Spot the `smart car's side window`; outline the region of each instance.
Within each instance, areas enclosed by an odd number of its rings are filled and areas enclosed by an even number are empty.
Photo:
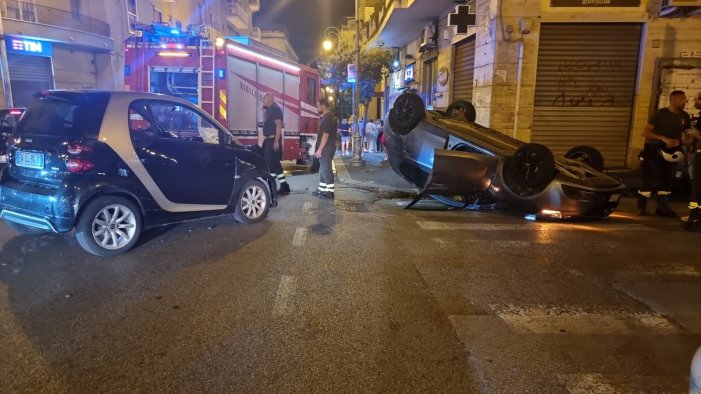
[[[191,141],[202,142],[210,144],[219,144],[219,129],[206,118],[190,108],[186,106],[175,103],[164,101],[151,101],[148,104],[154,120],[158,125],[167,135],[160,137],[171,138],[176,138],[182,141]]]
[[[145,145],[153,141],[157,130],[148,119],[148,110],[143,103],[135,102],[129,107],[128,121],[130,136],[132,143],[136,146],[140,146]]]

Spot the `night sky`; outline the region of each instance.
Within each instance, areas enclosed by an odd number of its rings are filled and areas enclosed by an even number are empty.
[[[254,14],[254,25],[263,28],[272,25],[284,25],[289,29],[291,43],[300,57],[302,63],[307,63],[314,59],[319,51],[323,36],[323,31],[330,26],[340,26],[344,16],[354,16],[354,0],[261,0],[261,10]]]

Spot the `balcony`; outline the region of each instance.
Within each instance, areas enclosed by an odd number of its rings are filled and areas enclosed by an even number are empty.
[[[108,23],[85,15],[61,9],[44,6],[22,1],[8,0],[2,0],[0,11],[3,20],[4,34],[11,35],[17,34],[35,38],[67,43],[103,49],[112,49],[113,42],[110,36],[110,27]]]
[[[449,10],[455,5],[455,0],[382,0],[377,6],[374,13],[364,24],[361,30],[361,39],[366,46],[373,46],[382,43],[386,47],[400,47],[417,37],[421,30],[429,23]]]
[[[236,29],[243,30],[249,30],[252,26],[252,12],[249,4],[249,0],[226,0],[227,10],[227,19]]]

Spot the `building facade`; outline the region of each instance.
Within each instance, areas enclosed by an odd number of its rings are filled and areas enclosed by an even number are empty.
[[[398,64],[386,85],[388,104],[406,87],[416,89],[429,107],[442,108],[459,99],[472,102],[477,110],[477,122],[523,140],[547,144],[559,155],[577,145],[591,145],[601,150],[610,168],[634,167],[644,142],[641,133],[652,111],[667,104],[666,97],[671,90],[682,89],[692,96],[701,90],[701,3],[680,8],[653,0],[613,0],[599,1],[577,0],[473,0],[464,2],[477,17],[465,34],[457,34],[455,26],[448,26],[449,15],[456,12],[456,2],[445,0],[392,0],[380,2],[365,23],[361,34],[365,46],[381,44],[395,51]]]
[[[50,89],[124,89],[124,41],[136,32],[138,25],[165,24],[185,34],[191,31],[210,35],[212,39],[222,36],[260,36],[260,31],[252,26],[252,14],[260,9],[260,0],[107,0],[103,1],[83,0],[0,0],[1,17],[0,22],[0,52],[2,60],[0,102],[1,107],[28,105],[35,91]]]

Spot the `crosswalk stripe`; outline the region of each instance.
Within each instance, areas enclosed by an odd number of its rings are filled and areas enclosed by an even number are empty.
[[[282,276],[278,289],[275,300],[272,313],[277,316],[288,314],[290,311],[292,306],[291,303],[291,299],[295,289],[296,283],[296,278],[293,276]]]
[[[635,312],[602,308],[598,310],[591,311],[576,307],[525,306],[521,307],[512,305],[494,305],[490,308],[516,333],[555,334],[598,335],[629,335],[639,333],[676,334],[680,333],[680,328],[664,317],[655,313]]]
[[[304,245],[306,240],[307,234],[307,228],[305,227],[298,227],[295,232],[292,243],[293,246],[299,247]]]
[[[636,224],[624,225],[592,225],[573,223],[524,223],[518,224],[496,223],[465,223],[422,221],[417,221],[417,225],[423,230],[432,231],[453,231],[457,230],[476,231],[513,231],[536,230],[580,231],[606,232],[623,231],[655,231],[654,229],[641,225]]]

